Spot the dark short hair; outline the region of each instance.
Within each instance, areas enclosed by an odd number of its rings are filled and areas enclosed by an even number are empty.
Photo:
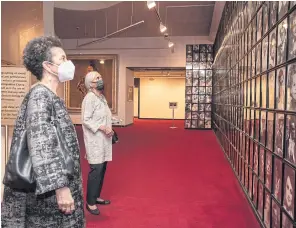
[[[42,63],[45,61],[52,61],[52,56],[51,49],[54,47],[62,47],[62,43],[61,43],[60,39],[54,36],[42,36],[33,39],[29,41],[25,48],[23,52],[23,62],[25,66],[32,74],[36,76],[38,80],[42,80],[43,68]]]

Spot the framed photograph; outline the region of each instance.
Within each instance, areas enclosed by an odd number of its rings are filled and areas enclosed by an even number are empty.
[[[192,99],[191,95],[186,95],[185,102],[187,103],[191,103]]]
[[[276,113],[276,119],[275,134],[275,141],[274,146],[275,150],[274,152],[280,156],[282,157],[283,156],[283,152],[284,136],[284,114]]]
[[[252,20],[251,24],[252,22],[252,30],[253,28],[252,35],[252,46],[254,46],[257,40],[256,38],[257,32],[257,22],[256,17]]]
[[[192,123],[191,128],[197,128],[197,120],[192,120],[191,123]]]
[[[198,111],[198,104],[192,104],[192,111]]]
[[[128,86],[127,89],[127,101],[129,102],[133,102],[134,98],[134,92],[133,94],[134,90],[134,87],[132,86]]]
[[[266,226],[266,227],[270,227],[270,217],[271,203],[271,199],[270,195],[266,190],[265,192],[265,198],[264,213],[264,222]]]
[[[263,21],[263,31],[262,35],[264,36],[267,32],[269,27],[269,2],[264,2],[262,7]]]
[[[253,160],[254,167],[253,165],[254,171],[256,174],[257,176],[259,173],[259,157],[258,146],[256,145],[254,149],[254,162]]]
[[[199,120],[198,123],[198,128],[205,128],[204,120]]]
[[[275,67],[276,57],[276,48],[277,50],[276,41],[276,31],[274,28],[274,31],[273,29],[269,35],[269,69]]]
[[[288,25],[287,20],[286,18],[285,20],[281,22],[278,26],[278,31],[277,48],[277,65],[278,65],[285,62],[286,61],[287,43],[287,29]],[[281,2],[280,0],[279,2]]]
[[[195,95],[199,93],[199,91],[198,87],[192,87],[192,94],[196,94]]]
[[[268,98],[269,96],[268,103],[268,107],[272,109],[275,107],[275,90],[274,92],[275,84],[275,71],[271,71],[268,75]]]
[[[263,186],[261,182],[259,181],[258,183],[259,187],[258,202],[258,209],[257,209],[260,216],[262,217],[263,213],[262,214],[263,210]]]
[[[197,44],[198,45],[193,45],[193,52],[198,53],[199,51],[199,45]]]
[[[265,151],[263,147],[260,147],[259,156],[259,176],[262,181],[264,181],[264,168],[265,170],[264,161],[264,157]]]
[[[279,109],[283,110],[285,107],[284,108],[285,102],[285,78],[286,72],[285,67],[283,67],[277,70],[276,85],[276,108]]]
[[[206,62],[207,60],[207,53],[200,53],[200,61],[202,62]]]
[[[191,126],[191,120],[185,120],[185,128],[190,128]]]
[[[271,191],[272,175],[272,156],[270,152],[268,151],[266,151],[266,155],[265,170],[265,184],[267,188]]]
[[[287,110],[292,111],[296,111],[296,63],[295,63],[288,65],[288,69],[287,78],[288,79],[287,84]]]
[[[287,213],[293,218],[294,218],[294,206],[295,188],[295,172],[292,168],[287,165],[285,165],[284,189],[284,193],[283,206]]]
[[[276,1],[271,1],[269,2],[270,6],[270,28],[275,25],[275,24],[277,20],[277,14],[278,2]]]
[[[265,72],[267,69],[267,65],[268,49],[268,36],[267,36],[263,39],[262,44],[262,72]]]
[[[278,1],[278,20],[279,20],[287,13],[288,9],[289,1]]]
[[[262,100],[261,106],[262,108],[266,108],[267,106],[267,78],[266,74],[265,74],[261,76],[261,102]]]
[[[193,70],[193,77],[194,79],[199,77],[199,71],[197,70]]]
[[[199,53],[197,52],[198,53],[194,52],[193,55],[193,62],[199,62],[200,61],[199,57]]]
[[[211,120],[205,120],[205,128],[211,128]]]
[[[194,78],[193,81],[193,86],[198,86],[199,81],[198,78]]]
[[[259,41],[261,39],[262,35],[262,8],[258,11],[257,16],[257,41]]]
[[[199,95],[199,100],[198,98],[199,102],[200,103],[206,103],[205,96],[203,95]]]
[[[191,112],[189,111],[185,113],[185,119],[191,119]]]
[[[276,228],[280,228],[280,208],[278,204],[273,200],[272,201],[272,227]]]
[[[266,137],[266,111],[261,111],[260,126],[260,144],[261,142],[264,146],[265,145]]]
[[[192,62],[193,61],[192,54],[193,53],[187,53],[186,56],[186,61],[188,62]]]
[[[186,54],[192,54],[192,52],[193,46],[191,45],[186,45]]]
[[[267,148],[272,151],[273,149],[273,134],[274,118],[274,113],[270,112],[268,112],[267,115]]]
[[[275,157],[274,160],[274,170],[273,174],[274,176],[273,189],[273,193],[276,199],[280,202],[281,202],[281,198],[282,176],[282,164],[281,160]]]
[[[292,59],[296,57],[296,10],[294,10],[289,16],[289,41],[288,56],[288,60]]]
[[[203,53],[207,52],[207,45],[203,44],[201,45],[200,46],[200,52]]]
[[[192,93],[192,87],[186,87],[186,95],[191,95]]]
[[[186,84],[185,82],[186,86],[192,86],[192,78],[190,77],[191,78],[186,78]]]
[[[253,203],[255,204],[255,208],[257,206],[258,194],[258,179],[256,175],[253,175],[253,185],[252,189],[253,187],[252,191],[253,199]],[[247,186],[246,184],[245,186]]]
[[[209,44],[207,46],[207,52],[213,52],[213,45]]]
[[[205,112],[205,104],[199,104],[198,108],[199,106],[198,110],[203,112],[204,110]]]
[[[293,163],[294,164],[296,164],[296,115],[287,115],[286,120],[286,159]]]
[[[209,111],[210,113],[211,109],[211,104],[205,104],[205,111]]]
[[[192,78],[192,70],[186,70],[186,78]]]
[[[118,55],[68,55],[68,59],[74,63],[75,67],[75,75],[73,80],[64,83],[65,89],[65,100],[66,106],[70,113],[81,113],[81,105],[85,95],[86,95],[87,91],[84,85],[84,79],[87,73],[94,70],[100,73],[104,81],[104,94],[106,98],[109,107],[112,113],[117,113],[117,91],[118,69],[117,63]],[[104,60],[104,64],[100,64],[100,60]]]
[[[192,108],[191,109],[192,105],[191,103],[186,103],[185,106],[185,112],[190,112]]]
[[[192,103],[198,103],[198,95],[192,95]]]
[[[192,62],[186,62],[186,70],[192,70],[193,69],[193,65]]]
[[[199,94],[204,95],[205,95],[206,91],[206,87],[199,87]]]
[[[193,65],[193,70],[198,70],[200,68],[200,64],[197,62],[193,62],[192,67]]]
[[[282,228],[294,228],[293,225],[293,223],[283,211],[282,213]]]

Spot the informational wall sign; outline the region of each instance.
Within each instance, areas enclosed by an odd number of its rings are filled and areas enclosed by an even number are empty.
[[[31,74],[27,71],[25,67],[17,66],[2,66],[1,69],[1,125],[15,125],[15,120],[19,111],[19,108],[22,102],[24,97],[29,90],[30,84],[30,80]]]
[[[172,109],[176,109],[177,107],[177,102],[169,102],[169,108]]]

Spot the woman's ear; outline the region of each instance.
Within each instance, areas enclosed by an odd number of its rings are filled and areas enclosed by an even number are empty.
[[[49,65],[50,65],[47,61],[43,61],[42,65],[43,69],[44,69],[48,72],[52,72],[52,71]]]

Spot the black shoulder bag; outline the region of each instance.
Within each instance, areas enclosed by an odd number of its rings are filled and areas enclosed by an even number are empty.
[[[27,142],[26,117],[27,119],[27,109],[29,98],[28,99],[25,111],[24,128],[19,136],[11,147],[9,159],[6,166],[3,184],[13,189],[24,191],[35,191],[36,187],[36,180],[34,175],[32,161],[29,152]],[[61,153],[64,160],[64,168],[65,172],[68,176],[72,176],[74,171],[74,162],[71,157],[64,138],[61,130],[56,123],[56,119],[54,113],[56,114],[54,110],[54,104],[52,100],[51,124],[54,126],[55,131],[57,135],[58,143],[61,149]]]
[[[118,143],[119,139],[118,140],[118,136],[114,129],[113,128],[114,135],[113,133],[112,140],[112,144],[114,144]]]

